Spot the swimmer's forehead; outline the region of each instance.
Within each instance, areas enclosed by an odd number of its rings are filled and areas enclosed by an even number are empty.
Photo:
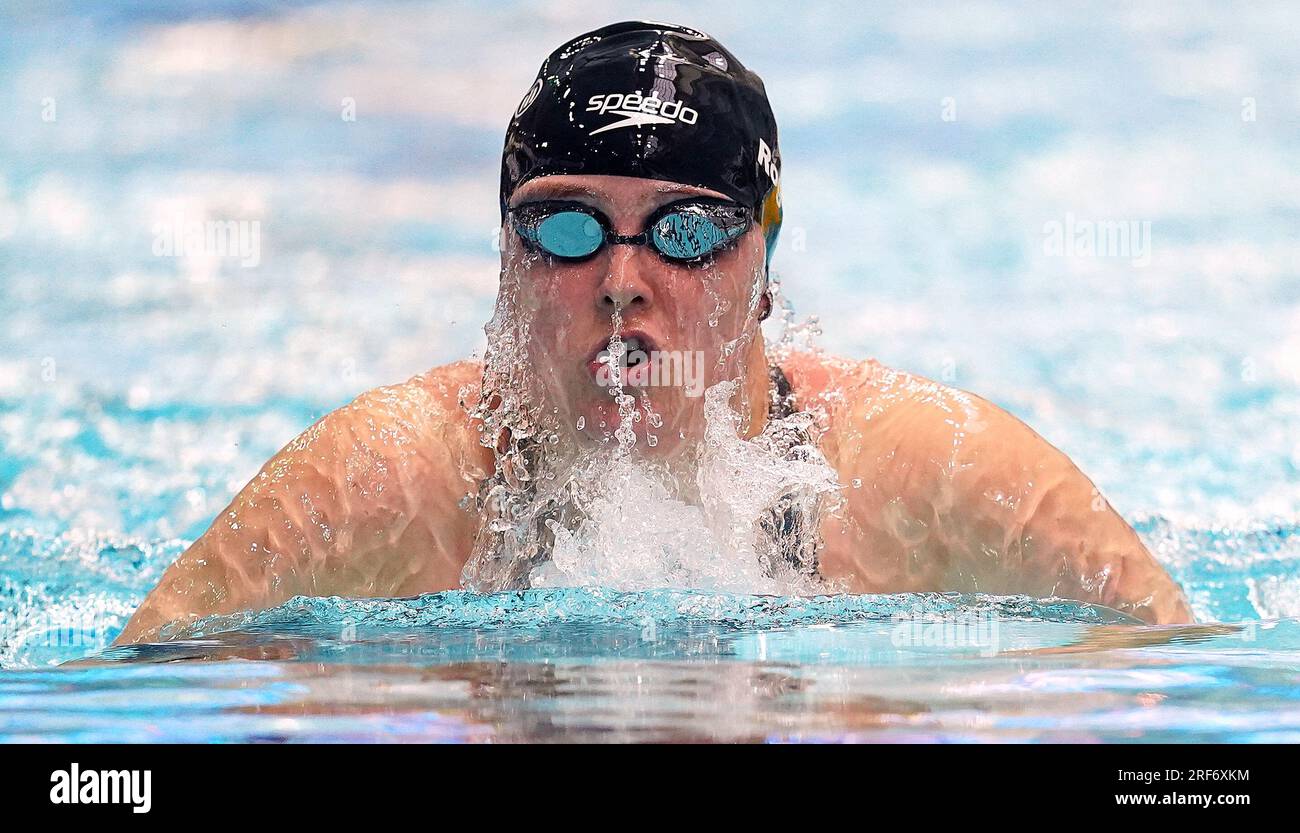
[[[693,196],[701,196],[728,199],[725,195],[713,190],[687,184],[646,178],[596,175],[583,176],[565,175],[551,175],[532,180],[517,188],[509,203],[512,207],[527,202],[547,199],[580,198],[598,208],[636,210],[652,209],[670,202]]]

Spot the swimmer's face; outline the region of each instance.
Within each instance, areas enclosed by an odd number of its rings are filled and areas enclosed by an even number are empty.
[[[722,379],[737,379],[748,369],[764,366],[758,324],[768,302],[764,277],[765,243],[757,222],[732,243],[699,265],[669,262],[649,245],[607,244],[586,261],[567,262],[529,250],[508,220],[502,230],[503,281],[516,281],[520,310],[533,316],[528,333],[528,357],[552,401],[545,403],[580,436],[591,441],[611,443],[621,420],[609,366],[600,359],[614,334],[621,336],[629,354],[624,391],[632,396],[641,418],[633,422],[638,451],[663,457],[702,435],[704,390]],[[727,198],[718,192],[682,184],[632,177],[589,175],[554,175],[528,181],[511,196],[510,208],[545,200],[575,201],[594,208],[608,218],[615,233],[628,236],[642,233],[650,216],[662,206],[694,197]],[[615,330],[616,309],[622,321]]]

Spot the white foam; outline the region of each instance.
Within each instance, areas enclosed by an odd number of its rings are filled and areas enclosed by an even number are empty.
[[[807,459],[791,459],[761,439],[745,440],[738,436],[740,416],[729,404],[738,384],[721,381],[706,392],[706,432],[701,454],[693,470],[693,489],[683,489],[669,469],[626,453],[626,448],[590,461],[576,475],[573,485],[586,512],[573,530],[551,520],[548,525],[556,538],[551,560],[535,568],[528,578],[533,587],[599,585],[624,590],[681,587],[748,593],[795,594],[816,590],[816,581],[779,556],[780,545],[761,523],[778,505],[794,496],[812,499],[811,503],[838,490],[833,469],[810,446],[800,449]],[[681,494],[693,490],[695,501]]]

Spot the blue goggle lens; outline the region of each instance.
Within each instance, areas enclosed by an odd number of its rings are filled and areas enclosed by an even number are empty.
[[[552,255],[567,258],[579,258],[589,256],[599,249],[604,241],[604,230],[596,219],[590,215],[579,211],[562,211],[547,217],[535,226],[534,240],[539,246]]]
[[[727,232],[708,217],[697,213],[675,212],[660,218],[650,231],[650,237],[655,247],[668,257],[684,260],[690,260],[704,256],[729,242],[730,238]]]

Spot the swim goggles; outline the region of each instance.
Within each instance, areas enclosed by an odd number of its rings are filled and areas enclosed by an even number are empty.
[[[509,210],[514,228],[528,247],[567,262],[579,262],[591,258],[606,244],[650,245],[664,259],[673,263],[690,264],[703,262],[745,233],[753,220],[749,209],[736,203],[714,198],[694,197],[664,205],[649,217],[645,228],[639,235],[616,235],[607,216],[589,205],[572,201],[552,200],[527,203]]]

